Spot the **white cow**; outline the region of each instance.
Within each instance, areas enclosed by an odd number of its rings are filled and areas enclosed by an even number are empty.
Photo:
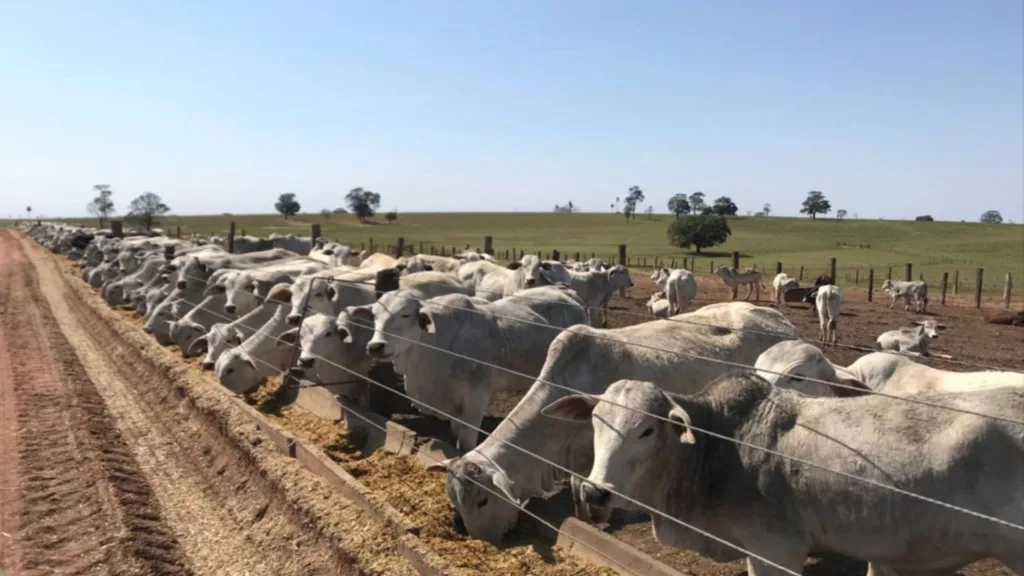
[[[783,303],[785,293],[786,293],[793,289],[799,288],[799,282],[795,279],[790,277],[784,273],[778,273],[774,278],[772,283],[773,289],[773,298],[777,306],[781,306]]]
[[[755,292],[755,301],[760,301],[760,291],[763,286],[761,272],[751,269],[735,269],[731,267],[720,266],[715,272],[731,290],[740,286],[747,286],[748,290],[743,299],[748,300],[752,291]]]
[[[549,386],[548,382],[587,393],[600,394],[613,382],[629,376],[653,380],[671,390],[696,392],[719,376],[734,369],[731,365],[706,360],[710,358],[751,365],[765,349],[782,340],[797,339],[797,331],[779,311],[742,302],[713,304],[677,318],[693,322],[658,320],[627,327],[607,330],[578,325],[559,335],[549,346],[547,358],[536,382],[498,428],[473,451],[432,468],[448,470],[447,491],[471,536],[497,542],[515,525],[519,510],[487,491],[496,490],[517,502],[553,492],[563,474],[555,468],[537,460],[529,452],[581,473],[588,472],[592,453],[591,436],[584,430],[542,416],[539,410],[551,402],[569,394],[564,388]],[[507,449],[506,441],[524,449],[527,453]],[[586,516],[586,509],[579,507],[576,514]],[[573,492],[578,503],[578,489]]]
[[[291,293],[288,284],[280,284],[271,289],[264,304],[276,307],[272,316],[257,331],[238,346],[223,353],[216,361],[215,368],[219,380],[227,389],[240,394],[251,392],[265,379],[287,369],[292,348],[278,345],[278,339],[288,328],[286,317],[290,311]]]
[[[819,287],[816,297],[816,307],[819,318],[820,332],[820,342],[836,343],[838,322],[841,312],[843,299],[840,287],[833,285]]]
[[[892,302],[890,308],[894,308],[897,299],[903,298],[905,302],[905,310],[908,310],[912,299],[916,304],[918,313],[925,313],[928,301],[927,292],[928,287],[926,282],[920,281],[895,281],[887,279],[882,284],[881,289],[892,297]]]
[[[536,374],[544,364],[549,344],[564,329],[577,324],[585,324],[588,317],[582,301],[572,290],[560,285],[526,289],[494,303],[460,294],[451,294],[420,301],[386,295],[373,308],[375,332],[366,349],[371,356],[393,360],[396,371],[405,375],[405,392],[425,406],[419,411],[444,419],[451,415],[476,427],[465,426],[455,420],[449,421],[459,449],[468,450],[476,447],[479,428],[493,394],[500,391],[524,392],[534,381],[512,373]]]
[[[316,313],[305,318],[300,328],[294,328],[282,334],[280,341],[285,345],[297,344],[301,350],[296,366],[291,369],[293,374],[310,379],[319,384],[329,385],[329,389],[334,393],[355,400],[358,405],[365,405],[367,382],[359,376],[368,374],[373,358],[366,353],[366,348],[373,334],[373,316],[364,308],[352,306],[344,310],[336,317]]]
[[[959,372],[941,370],[918,363],[909,358],[889,353],[879,352],[865,355],[847,367],[844,371],[873,390],[901,396],[919,392],[963,392],[1007,386],[1024,387],[1024,375],[1016,372],[991,371]]]
[[[587,504],[660,511],[652,514],[654,537],[663,545],[692,550],[722,563],[748,556],[748,575],[760,576],[800,573],[810,553],[832,552],[871,562],[870,574],[887,573],[945,575],[977,560],[995,557],[1016,574],[1024,576],[1024,530],[891,491],[884,486],[891,485],[1020,527],[1024,522],[1024,434],[1017,424],[871,395],[855,398],[803,398],[793,392],[777,389],[748,372],[721,377],[700,393],[690,396],[667,394],[652,383],[621,379],[596,398],[577,394],[546,405],[546,415],[593,425],[593,467],[580,490]],[[1024,411],[1024,389],[1002,388],[968,393],[918,394],[914,398],[976,412],[1018,418]],[[847,476],[773,456],[751,445],[814,463]],[[671,521],[669,517],[726,540],[727,545]],[[745,444],[714,439],[704,430]]]
[[[670,304],[669,316],[681,313],[692,300],[697,297],[698,287],[695,277],[691,272],[684,269],[657,268],[652,274],[651,278],[658,284],[664,286],[664,293]]]
[[[939,337],[937,329],[945,327],[932,320],[915,322],[913,326],[905,327],[881,334],[876,340],[877,347],[882,350],[926,356],[930,356],[929,348],[931,341]]]
[[[591,326],[604,326],[607,322],[607,308],[611,298],[616,291],[633,285],[628,269],[620,264],[601,272],[592,271],[586,272],[564,271],[568,276],[568,286],[577,293],[584,303],[588,312]],[[541,276],[546,278],[548,283],[553,283],[557,280],[544,271]]]
[[[845,397],[862,395],[870,389],[846,368],[832,364],[819,348],[803,340],[789,340],[778,343],[764,351],[754,364],[757,374],[776,387],[796,390],[808,396],[823,396]],[[840,384],[834,386],[827,383]]]
[[[659,318],[666,318],[670,316],[670,306],[669,301],[661,291],[652,295],[651,296],[647,304],[647,308],[652,315]]]

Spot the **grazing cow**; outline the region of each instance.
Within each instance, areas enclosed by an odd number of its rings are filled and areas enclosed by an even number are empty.
[[[748,290],[743,300],[748,300],[752,290],[755,294],[755,301],[759,301],[760,297],[760,291],[763,286],[761,272],[751,269],[737,269],[730,267],[721,266],[715,272],[731,290],[740,286],[747,286]]]
[[[271,263],[258,268],[242,271],[233,278],[223,283],[223,290],[227,295],[223,310],[230,315],[243,315],[256,308],[261,302],[269,290],[280,283],[292,284],[298,277],[323,271],[326,265],[321,262],[307,258],[301,258]]]
[[[869,390],[855,375],[843,367],[832,364],[816,346],[802,340],[789,340],[778,343],[769,348],[760,355],[754,365],[758,375],[777,388],[792,389],[809,396],[833,397],[845,397],[862,395]],[[834,386],[811,380],[816,380],[839,384],[843,386]],[[860,390],[850,390],[855,387]]]
[[[825,342],[836,343],[838,322],[841,312],[843,299],[842,294],[838,286],[829,285],[820,287],[816,296],[816,307],[819,318],[820,332],[820,341]]]
[[[1024,435],[1017,424],[871,395],[855,398],[803,398],[793,392],[777,389],[750,373],[736,373],[718,379],[697,395],[669,395],[650,382],[619,380],[597,397],[574,395],[546,405],[545,415],[593,425],[594,465],[580,492],[587,504],[660,511],[652,515],[654,536],[661,544],[695,551],[722,563],[748,555],[748,575],[801,573],[809,553],[832,552],[871,562],[870,574],[893,570],[903,574],[949,574],[977,560],[996,557],[1018,576],[1024,574],[1024,531],[917,498],[900,495],[884,487],[891,485],[1021,527],[1024,521]],[[914,395],[918,399],[977,412],[1015,418],[1024,412],[1024,389],[1003,388],[981,392]],[[849,476],[782,459],[752,446],[808,461]],[[726,541],[727,545],[667,519],[673,518]],[[703,434],[705,430],[737,442]]]
[[[278,345],[278,339],[288,328],[286,317],[290,310],[291,293],[288,284],[280,284],[272,288],[264,304],[276,308],[271,317],[257,331],[238,346],[225,351],[216,361],[215,368],[219,381],[228,389],[239,394],[251,392],[265,379],[287,369],[290,358],[291,347]]]
[[[259,307],[238,319],[228,323],[217,323],[212,325],[205,335],[198,338],[190,345],[187,356],[192,356],[206,352],[202,367],[206,370],[211,370],[215,367],[215,363],[224,352],[240,344],[258,331],[272,318],[279,308],[278,303],[264,301]]]
[[[619,264],[601,272],[592,271],[586,272],[578,272],[562,269],[568,277],[568,286],[578,295],[585,305],[591,326],[605,326],[607,322],[607,308],[614,291],[634,286],[627,268]],[[549,276],[547,271],[542,271],[542,275],[548,284],[553,284],[557,281],[553,274]]]
[[[440,296],[421,302],[407,300],[398,316],[393,308],[387,322],[384,318],[384,303],[373,307],[376,330],[366,349],[371,355],[393,361],[396,371],[405,375],[406,393],[424,405],[421,412],[444,419],[450,415],[469,423],[473,428],[450,419],[451,428],[461,450],[469,450],[477,446],[479,428],[494,392],[523,392],[533,383],[533,377],[525,378],[507,370],[533,375],[544,365],[549,344],[567,327],[586,323],[588,316],[581,299],[571,290],[562,284],[524,290],[496,302],[455,294]],[[401,320],[404,313],[409,313],[414,320]]]
[[[1005,386],[1024,387],[1024,374],[998,371],[956,372],[940,370],[916,362],[909,358],[889,353],[878,352],[863,356],[846,368],[846,372],[873,390],[901,396],[921,392],[967,392]]]
[[[931,341],[939,337],[937,329],[946,327],[931,320],[915,322],[913,326],[905,327],[883,333],[876,340],[877,347],[881,350],[913,354],[924,356],[930,356],[929,348]]]
[[[300,328],[294,328],[282,334],[280,341],[285,345],[298,345],[301,350],[296,366],[291,368],[292,374],[312,380],[318,384],[329,385],[332,392],[353,400],[359,405],[366,405],[366,381],[358,375],[368,375],[373,358],[367,354],[366,347],[373,334],[373,318],[364,307],[349,307],[335,317],[317,313],[305,318]]]
[[[496,542],[515,525],[520,510],[487,491],[495,490],[516,502],[551,493],[564,473],[530,455],[534,454],[583,474],[589,470],[593,451],[588,431],[541,416],[540,409],[569,393],[561,387],[598,395],[610,384],[625,377],[640,377],[658,382],[670,390],[695,392],[733,367],[707,358],[751,365],[762,352],[779,341],[799,338],[796,330],[779,311],[742,302],[713,304],[676,318],[693,322],[657,320],[623,328],[604,330],[578,325],[560,334],[549,346],[547,358],[536,382],[490,437],[464,456],[452,459],[430,469],[448,471],[447,491],[471,536]],[[589,510],[578,505],[576,513],[586,518]],[[579,505],[578,484],[574,486],[574,502]],[[508,449],[506,442],[516,445],[527,452]]]
[[[889,309],[894,308],[897,299],[903,298],[905,302],[904,310],[909,310],[910,304],[912,299],[916,304],[918,313],[925,313],[928,301],[927,292],[928,287],[926,282],[922,281],[895,281],[887,279],[882,284],[881,289],[892,297],[892,302]]]
[[[797,280],[789,277],[786,273],[780,273],[775,276],[772,283],[773,289],[773,298],[777,306],[781,306],[783,303],[785,293],[795,288],[799,288],[799,284]]]
[[[816,309],[816,297],[818,289],[822,286],[829,285],[834,285],[833,279],[827,275],[821,275],[815,279],[815,281],[812,286],[811,290],[806,293],[802,302],[811,304],[812,315]]]
[[[647,304],[647,308],[652,315],[659,318],[666,318],[670,316],[670,307],[669,300],[665,297],[663,293],[659,292],[651,296]]]
[[[669,315],[679,314],[684,310],[690,301],[696,298],[698,287],[695,277],[691,272],[684,269],[677,269],[659,268],[653,272],[651,277],[658,285],[664,285],[664,292],[669,302],[670,308]]]

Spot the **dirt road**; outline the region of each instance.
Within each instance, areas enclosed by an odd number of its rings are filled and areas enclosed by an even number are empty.
[[[0,229],[0,567],[9,574],[249,574],[356,574],[351,558],[313,530],[248,457],[242,454],[142,361],[138,354],[125,350],[111,329],[73,294],[51,259],[40,251],[27,249],[13,233]]]

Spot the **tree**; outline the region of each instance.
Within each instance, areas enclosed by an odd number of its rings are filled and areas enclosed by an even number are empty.
[[[696,246],[696,253],[700,254],[702,248],[714,246],[725,242],[731,233],[727,220],[724,216],[714,215],[692,215],[673,221],[669,227],[667,233],[669,241],[673,245],[688,249],[692,246]]]
[[[727,216],[736,215],[738,211],[738,208],[734,202],[728,196],[723,196],[716,199],[712,209],[715,214],[722,216]]]
[[[31,218],[32,207],[31,206],[27,206],[26,208],[26,212],[27,212],[29,218]]]
[[[632,217],[635,219],[635,213],[637,204],[644,201],[644,195],[642,190],[637,186],[633,186],[628,189],[628,194],[625,200],[625,207],[624,211],[627,221]]]
[[[696,214],[702,211],[706,206],[704,199],[706,195],[702,192],[699,191],[694,193],[689,196],[689,202],[691,209],[692,213]]]
[[[296,200],[296,195],[292,193],[282,193],[275,204],[275,209],[287,219],[300,211],[301,207],[300,203]]]
[[[93,188],[98,194],[87,206],[87,211],[98,218],[100,228],[105,228],[106,221],[111,214],[115,212],[113,203],[111,199],[112,193],[109,185],[94,185]]]
[[[332,210],[333,215],[334,214],[347,214],[348,210],[344,208],[339,207]]]
[[[844,209],[839,209],[836,213],[837,219],[841,220],[847,216],[847,211]]]
[[[993,210],[989,210],[982,214],[980,218],[980,222],[990,224],[999,224],[1003,222],[1003,219],[999,211]]]
[[[171,210],[162,200],[160,196],[151,192],[146,192],[134,199],[133,199],[129,205],[126,219],[133,220],[140,222],[148,232],[158,220],[161,217]]]
[[[648,216],[649,219],[652,219],[652,216],[654,211],[653,206],[649,205],[645,212]]]
[[[772,207],[770,203],[765,203],[762,210],[763,214],[763,216],[770,216],[772,209]]]
[[[390,224],[398,218],[398,214],[397,209],[396,209],[386,213],[385,218],[388,222]]]
[[[332,214],[332,210],[325,208],[320,211],[320,213],[323,217],[325,222],[330,220],[329,219]]]
[[[831,211],[831,204],[824,196],[822,192],[818,191],[810,191],[803,203],[803,207],[800,212],[810,215],[812,219],[816,219],[816,214],[826,214]]]
[[[687,215],[690,211],[690,205],[685,194],[676,194],[671,197],[668,202],[668,210],[675,215],[677,219],[681,215]]]
[[[922,215],[917,217],[916,216],[915,221],[926,221],[930,222],[935,220],[934,219],[931,215]]]
[[[352,213],[356,215],[361,222],[366,222],[368,219],[373,217],[380,205],[381,199],[379,194],[359,187],[351,190],[346,196],[346,201]]]

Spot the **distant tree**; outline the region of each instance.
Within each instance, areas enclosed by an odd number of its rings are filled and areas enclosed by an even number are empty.
[[[618,207],[621,201],[621,199],[620,197],[616,197],[615,199],[615,203],[614,208],[615,206],[615,212],[618,213],[619,211],[619,207]]]
[[[841,220],[845,218],[847,215],[847,211],[844,209],[839,209],[836,213],[837,219]]]
[[[574,205],[575,204],[571,201],[566,205],[562,206],[556,204],[554,208],[554,212],[561,213],[573,213],[579,211],[579,207]]]
[[[810,191],[803,203],[800,212],[810,215],[812,219],[816,219],[816,214],[826,214],[831,211],[831,204],[824,196],[822,192],[818,191]]]
[[[700,212],[701,215],[713,215],[715,214],[714,209],[710,206],[705,205]]]
[[[652,218],[654,211],[653,206],[649,205],[645,211],[645,212],[648,216],[649,219],[653,219]]]
[[[332,216],[332,211],[329,209],[325,208],[320,211],[320,213],[323,218],[325,222],[329,221],[331,214]]]
[[[690,211],[690,205],[685,194],[676,194],[671,197],[668,202],[668,208],[669,212],[675,215],[677,219],[681,215],[687,215]]]
[[[712,209],[715,214],[723,216],[727,216],[736,215],[738,211],[738,208],[734,202],[728,196],[723,196],[716,199]]]
[[[765,203],[762,210],[763,214],[763,216],[770,216],[772,209],[772,207],[770,203]]]
[[[365,222],[370,218],[372,218],[379,207],[381,199],[379,194],[359,187],[351,190],[346,196],[346,201],[352,213],[356,215],[361,222]]]
[[[749,210],[748,209],[745,213],[745,214],[747,217],[751,217],[753,215],[753,211]]]
[[[691,209],[692,213],[696,214],[702,211],[707,206],[704,200],[705,196],[704,192],[697,191],[689,196],[689,202]]]
[[[980,222],[990,224],[999,224],[1003,222],[1003,219],[999,211],[993,210],[989,210],[982,214],[980,218]]]
[[[31,206],[27,206],[26,208],[26,212],[27,212],[29,218],[31,218],[32,207]]]
[[[935,220],[934,219],[931,215],[922,215],[917,217],[916,216],[915,221],[926,221],[930,222]]]
[[[287,219],[292,216],[300,212],[301,208],[300,204],[296,199],[296,195],[293,193],[282,193],[275,204],[275,209]]]
[[[347,214],[348,212],[349,211],[345,208],[339,207],[332,210],[333,215],[334,214]]]
[[[398,219],[398,214],[397,209],[396,209],[386,213],[385,218],[388,222],[390,224],[394,221]]]
[[[764,217],[768,215],[763,211],[759,211],[761,212],[756,212],[754,215],[754,217]]]
[[[629,188],[628,194],[625,200],[625,210],[624,210],[627,222],[631,217],[635,219],[635,212],[638,204],[644,201],[644,195],[642,190],[637,186],[633,186]]]
[[[109,185],[94,185],[93,188],[98,194],[87,206],[87,211],[98,218],[100,228],[104,228],[108,218],[114,211],[114,205],[111,199],[112,193]]]
[[[700,253],[702,248],[714,246],[725,242],[731,233],[727,220],[724,216],[710,214],[686,216],[672,222],[667,231],[669,242],[673,245],[688,249],[692,246],[696,247],[696,253]]]
[[[151,192],[146,192],[131,201],[126,214],[126,219],[137,221],[143,225],[147,231],[152,230],[153,225],[164,215],[170,211],[170,207],[163,203],[162,198],[158,195]]]

